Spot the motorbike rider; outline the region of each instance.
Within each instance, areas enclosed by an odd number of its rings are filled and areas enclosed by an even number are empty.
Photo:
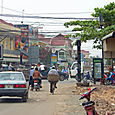
[[[67,70],[64,66],[64,69],[62,69],[62,72],[67,73],[69,72]]]
[[[38,79],[38,80],[40,84],[40,88],[42,88],[42,81],[41,80],[42,76],[38,70],[38,68],[36,66],[34,73],[33,71],[33,76],[32,89],[34,86],[34,79]]]
[[[35,72],[34,66],[31,66],[29,78],[29,87],[31,85],[32,87],[33,75],[34,70]]]
[[[59,75],[55,67],[56,66],[52,66],[52,68],[48,73],[48,80],[50,83],[50,91],[52,94],[52,84],[54,83],[55,88],[57,88],[57,86],[56,85],[59,79]]]

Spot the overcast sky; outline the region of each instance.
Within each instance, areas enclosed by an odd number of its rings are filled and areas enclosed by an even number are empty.
[[[1,9],[0,10],[2,14],[10,13],[11,14],[15,14],[23,16],[30,14],[33,15],[42,16],[47,17],[45,16],[60,17],[71,17],[82,18],[91,17],[91,13],[95,12],[94,11],[94,8],[99,7],[103,7],[111,2],[115,2],[115,0],[0,0],[1,4],[0,5]],[[38,31],[41,31],[39,32],[46,31],[50,31],[55,30],[59,31],[69,30],[72,28],[68,29],[63,26],[64,21],[65,22],[69,21],[71,20],[64,20],[46,19],[34,19],[12,18],[2,17],[2,19],[6,20],[9,22],[15,23],[19,23],[19,25],[22,19],[24,22],[25,23],[29,23],[26,21],[30,21],[32,23],[39,22],[39,26],[42,26],[42,29]],[[90,51],[94,56],[94,50],[91,50],[92,49],[91,45],[83,44],[83,49],[90,50]],[[95,54],[100,56],[101,55],[101,51],[95,51]],[[62,32],[58,32],[60,33]],[[20,22],[17,22],[18,21]]]
[[[3,6],[9,8],[14,9],[20,11],[25,10],[25,12],[30,13],[43,13],[56,12],[60,13],[58,12],[93,12],[93,9],[96,7],[102,7],[107,4],[111,2],[115,2],[115,0],[0,0],[3,1]]]

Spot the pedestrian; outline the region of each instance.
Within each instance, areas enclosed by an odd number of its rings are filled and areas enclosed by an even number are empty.
[[[48,80],[50,83],[50,91],[52,94],[53,90],[52,86],[54,83],[55,88],[57,88],[57,86],[56,85],[59,80],[59,75],[55,67],[56,66],[52,66],[52,68],[48,73]]]
[[[86,75],[86,79],[90,79],[90,77],[89,70]]]
[[[15,70],[12,63],[10,63],[8,69],[12,71],[16,71]]]

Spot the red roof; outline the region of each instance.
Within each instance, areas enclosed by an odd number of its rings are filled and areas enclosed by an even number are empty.
[[[38,38],[39,40],[47,43],[50,44],[51,38]]]
[[[9,23],[1,19],[0,18],[0,22],[4,24],[6,24],[12,26],[14,25],[11,23]]]
[[[68,43],[67,38],[64,37],[64,35],[60,34],[58,35],[53,38],[46,38],[43,36],[39,36],[39,40],[42,41],[47,42],[49,45],[54,46],[64,46],[67,40],[67,45],[66,43],[66,45],[69,46],[68,44],[70,43]]]
[[[57,37],[52,38],[51,45],[54,46],[64,46],[65,44],[65,39],[64,35],[60,34],[56,36]]]

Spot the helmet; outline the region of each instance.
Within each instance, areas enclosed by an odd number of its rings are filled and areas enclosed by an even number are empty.
[[[52,66],[52,69],[55,69],[55,66]]]
[[[34,69],[34,66],[31,66],[31,69]]]

